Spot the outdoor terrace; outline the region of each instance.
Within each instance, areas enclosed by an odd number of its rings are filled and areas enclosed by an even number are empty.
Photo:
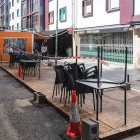
[[[131,134],[129,133],[122,133],[120,132],[124,132],[128,131],[132,133],[140,131],[140,91],[138,90],[128,90],[127,93],[127,125],[124,125],[124,97],[123,90],[119,88],[115,88],[117,89],[108,89],[104,91],[103,100],[103,110],[99,115],[99,137],[102,139],[109,137],[113,135],[118,137],[123,134],[124,135]],[[41,62],[41,77],[39,80],[37,76],[29,75],[24,77],[26,78],[23,81],[22,77],[18,77],[18,67],[15,67],[9,68],[7,63],[2,63],[2,68],[23,83],[30,89],[33,91],[39,91],[46,95],[47,100],[52,104],[59,110],[65,114],[67,116],[71,115],[70,114],[70,104],[65,105],[64,107],[64,102],[63,100],[60,104],[60,96],[59,94],[52,99],[52,95],[55,78],[55,73],[54,69],[43,62]],[[91,118],[95,119],[96,115],[96,112],[94,111],[92,98],[92,94],[86,94],[86,98],[85,103],[82,108],[79,105],[79,110],[81,119],[87,118]],[[112,67],[114,66],[109,66]]]

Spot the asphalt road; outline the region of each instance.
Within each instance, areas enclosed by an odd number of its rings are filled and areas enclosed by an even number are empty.
[[[67,122],[65,119],[52,108],[48,106],[47,105],[39,108],[34,105],[29,101],[32,100],[32,93],[25,88],[19,83],[14,79],[11,77],[6,73],[0,69],[0,140],[62,140],[61,136],[65,133]]]

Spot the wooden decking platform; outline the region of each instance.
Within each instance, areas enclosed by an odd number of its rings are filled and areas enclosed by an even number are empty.
[[[104,91],[103,100],[103,110],[99,115],[99,135],[100,139],[113,139],[118,138],[124,135],[125,137],[128,133],[129,134],[137,132],[140,132],[140,93],[139,91],[129,90],[127,92],[127,125],[124,125],[124,97],[123,90],[121,89],[110,89]],[[57,108],[67,115],[71,114],[70,113],[70,104],[68,104],[65,108],[63,100],[62,103],[59,102],[60,98],[60,94],[59,94],[52,99],[52,93],[54,84],[55,74],[55,73],[52,67],[48,67],[47,65],[43,64],[41,64],[41,78],[39,81],[38,76],[35,77],[32,75],[25,76],[25,80],[22,80],[22,77],[19,78],[17,75],[18,75],[18,68],[9,68],[7,64],[3,64],[2,67],[4,69],[27,86],[34,91],[38,91],[42,92],[46,96],[50,103],[51,103]],[[82,108],[79,109],[81,119],[87,118],[91,118],[95,119],[96,114],[93,107],[92,94],[87,94],[86,97],[85,103]]]

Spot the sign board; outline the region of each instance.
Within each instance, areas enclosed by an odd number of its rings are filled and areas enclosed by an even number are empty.
[[[73,28],[71,27],[67,29],[67,32],[70,34],[74,33],[73,32]]]
[[[135,24],[134,29],[140,29],[140,25],[136,25]]]

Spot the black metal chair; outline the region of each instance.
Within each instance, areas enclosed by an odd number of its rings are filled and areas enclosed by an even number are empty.
[[[18,66],[18,65],[20,61],[20,58],[21,60],[23,55],[22,52],[10,52],[9,54],[10,56],[9,67],[11,67],[15,65]]]
[[[70,70],[65,70],[67,82],[66,86],[67,94],[66,92],[65,106],[67,101],[67,96],[69,95],[69,99],[68,101],[70,101],[70,96],[72,92],[72,90],[76,90],[76,92],[78,96],[78,105],[80,102],[80,104],[82,108],[82,104],[85,103],[85,94],[88,93],[92,93],[93,95],[93,100],[94,110],[95,108],[95,104],[94,95],[94,91],[93,89],[89,87],[88,89],[86,86],[86,88],[80,85],[78,85],[76,84],[77,76],[75,70],[76,69],[68,69]]]
[[[61,65],[56,65],[55,64],[54,69],[56,73],[55,81],[54,85],[52,98],[53,98],[55,93],[56,93],[56,97],[57,95],[58,91],[60,93],[61,90],[61,94],[62,94],[64,86],[64,71],[63,73],[64,67]],[[61,103],[61,99],[60,97],[60,101]]]
[[[20,62],[20,66],[22,66],[23,70],[24,68],[25,74],[29,74],[30,72],[30,74],[34,73],[34,77],[38,71],[39,67],[39,63],[35,62],[34,61],[34,60],[38,60],[39,62],[38,57],[39,56],[32,54],[21,54],[20,59],[23,60],[27,60],[27,63],[24,63]],[[30,61],[30,60],[34,62],[28,62],[28,60]]]
[[[84,64],[83,63],[79,64],[73,63],[71,64],[67,62],[65,62],[64,65],[66,70],[70,71],[67,73],[68,77],[69,80],[67,81],[71,81],[71,84],[73,81],[73,84],[70,85],[74,85],[73,88],[74,89],[78,90],[77,91],[78,98],[81,98],[77,100],[80,101],[81,106],[82,108],[82,102],[85,103],[85,94],[88,93],[92,93],[93,95],[93,99],[94,111],[95,109],[95,98],[94,100],[95,93],[96,91],[91,88],[88,87],[88,88],[75,83],[76,80],[83,79],[93,78],[97,78],[97,66],[89,67],[91,68],[86,69]],[[66,102],[65,103],[66,105]]]
[[[73,63],[71,64],[67,62],[65,62],[64,65],[67,69],[75,69],[75,71],[77,74],[77,78],[80,79],[96,78],[97,78],[97,66],[89,67],[91,68],[86,69],[84,63],[79,64]]]

